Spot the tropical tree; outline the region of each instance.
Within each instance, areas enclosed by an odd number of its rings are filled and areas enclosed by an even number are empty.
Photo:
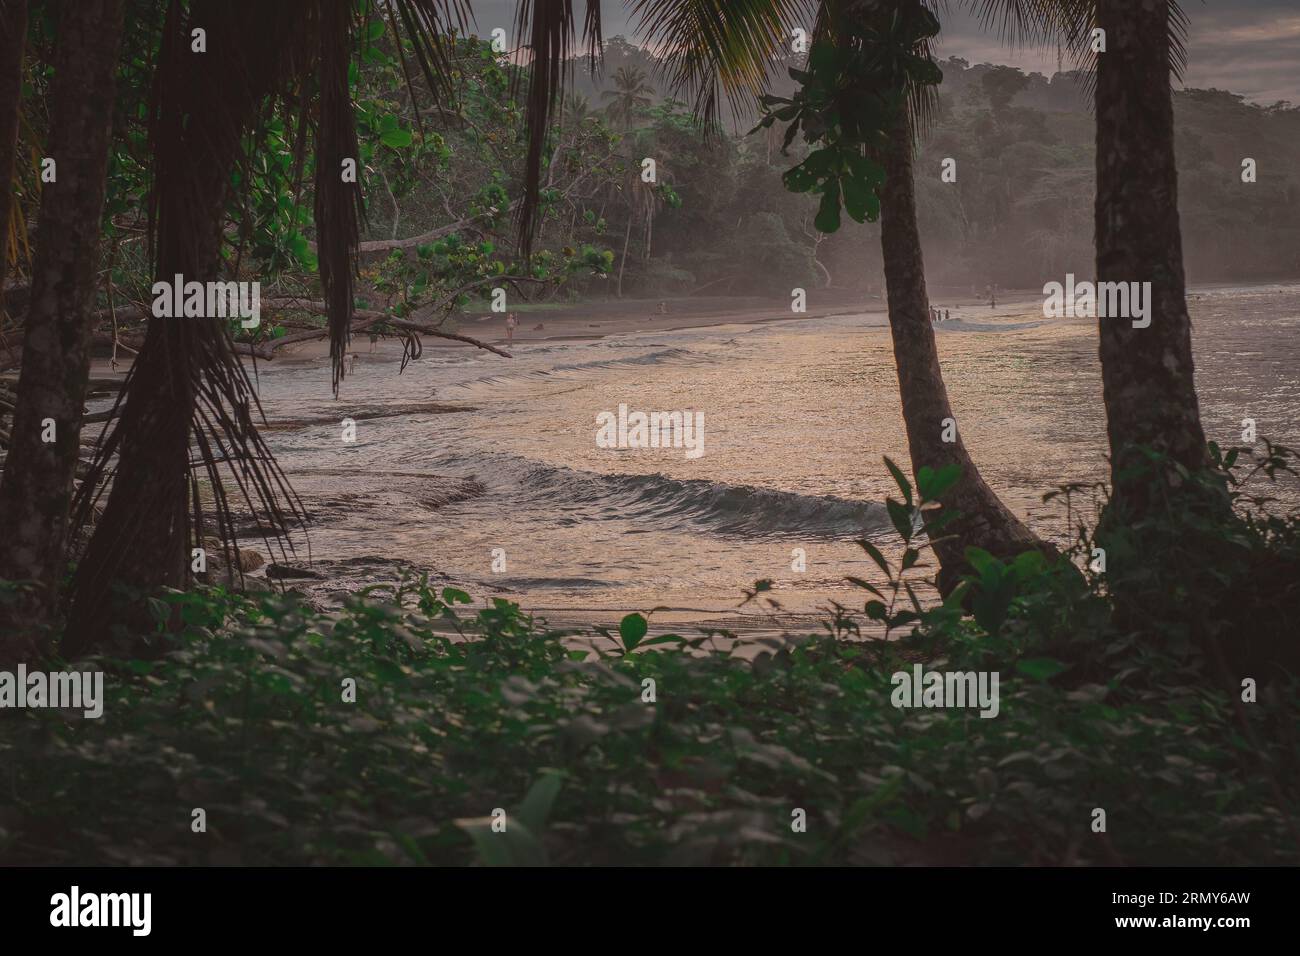
[[[1100,357],[1111,462],[1110,525],[1136,523],[1168,508],[1171,496],[1189,504],[1189,489],[1212,489],[1213,483],[1187,481],[1188,474],[1202,471],[1211,463],[1196,396],[1179,215],[1171,77],[1178,75],[1185,59],[1186,16],[1175,0],[967,0],[1011,42],[1063,39],[1093,86],[1096,122],[1095,242],[1097,283],[1151,283],[1149,323],[1120,316],[1099,318]],[[1212,492],[1198,500],[1221,515],[1226,512],[1226,497]]]
[[[736,102],[766,89],[772,64],[785,53],[789,24],[815,22],[822,58],[818,77],[805,73],[801,78],[822,85],[819,96],[830,97],[806,115],[814,127],[840,135],[838,115],[865,111],[862,128],[848,131],[850,139],[822,158],[844,166],[844,201],[859,220],[880,214],[892,338],[914,477],[919,481],[960,469],[960,476],[942,491],[941,501],[951,520],[936,548],[941,563],[940,588],[947,592],[965,567],[964,548],[975,545],[1003,557],[1040,545],[1034,535],[1009,511],[983,479],[966,449],[947,397],[929,316],[911,170],[915,131],[914,112],[932,102],[926,88],[938,79],[927,45],[939,28],[933,13],[918,0],[824,0],[820,3],[774,0],[722,5],[714,0],[640,0],[634,4],[644,38],[665,53],[673,92],[689,90],[701,115],[715,116],[721,95]],[[838,227],[841,178],[816,175],[803,188],[825,189],[817,226],[828,233]],[[834,219],[826,199],[834,178]],[[787,103],[791,111],[781,119],[791,121],[799,110]]]
[[[644,73],[636,67],[619,67],[613,77],[614,89],[602,92],[602,99],[607,101],[606,112],[611,122],[618,128],[627,129],[632,126],[638,113],[652,104],[655,91],[649,84]]]
[[[1195,390],[1190,321],[1186,301],[1174,147],[1171,65],[1178,63],[1181,14],[1168,0],[1096,0],[1096,23],[1106,36],[1106,50],[1097,57],[1095,104],[1097,139],[1095,229],[1097,282],[1150,282],[1149,325],[1121,317],[1099,318],[1100,353],[1111,456],[1112,506],[1128,520],[1149,516],[1188,485],[1178,467],[1195,473],[1210,464]],[[1166,466],[1150,471],[1143,448],[1165,455]]]
[[[335,389],[345,373],[344,358],[351,327],[361,198],[357,179],[341,175],[347,160],[358,156],[348,70],[356,30],[365,27],[369,5],[307,0],[266,5],[256,0],[198,0],[188,5],[172,0],[167,10],[150,114],[153,168],[149,229],[155,276],[164,282],[179,274],[198,283],[217,279],[222,269],[224,212],[233,176],[244,161],[246,140],[264,126],[283,94],[294,91],[300,135],[315,133],[315,215],[320,278],[328,317]],[[73,581],[72,606],[62,650],[71,656],[104,643],[114,623],[129,623],[137,603],[118,604],[114,594],[149,593],[162,586],[184,587],[194,570],[193,549],[202,547],[209,517],[223,546],[232,548],[235,534],[223,466],[263,536],[281,540],[302,515],[293,492],[255,427],[260,407],[225,320],[212,317],[149,321],[145,340],[118,399],[114,426],[101,443],[76,501],[76,521],[87,524],[110,477],[112,489]],[[440,39],[448,22],[463,22],[465,4],[452,0],[395,0],[389,13],[405,24],[430,89],[442,90],[447,72]],[[223,69],[194,68],[195,54],[219,60]],[[191,42],[195,28],[206,32],[201,55]]]
[[[123,23],[124,0],[88,0],[60,6],[47,152],[53,174],[43,187],[38,222],[40,241],[33,267],[32,288],[23,337],[23,359],[17,390],[10,449],[0,481],[0,514],[4,519],[4,533],[0,537],[0,578],[34,581],[35,586],[0,611],[0,657],[23,660],[38,652],[63,573],[70,498],[77,464],[91,340],[90,318],[112,127],[116,68]]]
[[[575,94],[568,97],[565,102],[565,119],[576,125],[580,125],[588,119],[592,114],[591,104],[585,96]]]

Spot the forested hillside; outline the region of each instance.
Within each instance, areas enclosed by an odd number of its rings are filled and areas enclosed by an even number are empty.
[[[1079,73],[1063,71],[1051,77],[951,58],[944,62],[938,118],[927,136],[917,164],[918,209],[929,279],[933,285],[1038,287],[1049,277],[1092,270],[1093,120]],[[1174,92],[1184,249],[1189,280],[1207,282],[1286,277],[1300,275],[1300,225],[1291,213],[1300,201],[1300,175],[1288,158],[1300,151],[1300,109],[1285,102],[1262,108],[1224,90],[1189,90]],[[790,165],[761,134],[745,136],[758,116],[754,112],[728,124],[728,137],[711,162],[677,160],[668,172],[685,204],[662,215],[651,263],[634,275],[660,282],[678,269],[682,287],[723,277],[712,263],[733,258],[731,248],[685,247],[685,238],[702,219],[737,233],[731,242],[750,250],[753,271],[742,278],[746,284],[772,277],[776,261],[782,277],[807,272],[807,260],[818,278],[839,287],[880,289],[878,224],[852,225],[819,243],[811,226],[812,200],[783,193],[778,174]],[[595,107],[616,100],[620,82],[635,70],[651,88],[661,84],[654,59],[643,50],[615,39],[607,48],[605,73],[594,78],[577,69],[577,94]],[[1242,183],[1242,159],[1256,159],[1258,182]],[[943,159],[957,160],[956,183],[940,181]],[[784,96],[794,83],[783,76],[773,82],[773,91]]]

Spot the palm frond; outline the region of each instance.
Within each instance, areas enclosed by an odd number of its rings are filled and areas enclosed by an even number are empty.
[[[406,37],[410,41],[418,63],[435,101],[441,102],[452,90],[449,61],[449,48],[445,39],[450,33],[461,32],[474,21],[472,11],[466,0],[391,0],[387,5],[392,11],[389,21],[395,36],[395,45],[408,87],[411,88],[411,76],[403,44],[396,28],[396,23],[400,20]],[[418,125],[422,123],[413,87],[410,91]],[[346,6],[342,0],[333,0],[338,4]]]
[[[1070,60],[1082,75],[1085,94],[1091,99],[1095,91],[1096,58],[1091,49],[1091,33],[1097,22],[1096,0],[952,0],[974,13],[985,28],[994,31],[1003,42],[1012,47],[1039,46],[1055,47],[1059,55]],[[1186,13],[1176,0],[1169,0],[1168,60],[1171,77],[1181,81],[1187,66],[1187,45],[1189,23]]]
[[[525,164],[525,195],[519,205],[517,216],[520,251],[526,259],[530,254],[540,202],[542,163],[550,122],[562,90],[573,44],[576,39],[576,25],[573,0],[520,0],[517,15],[517,35],[528,37],[527,47],[530,57],[526,103],[528,142]],[[586,0],[583,36],[593,68],[601,45],[600,0]],[[522,74],[516,74],[516,84]]]
[[[675,98],[683,93],[698,117],[710,124],[718,122],[720,101],[725,97],[736,117],[766,88],[772,66],[788,51],[792,28],[803,26],[811,32],[821,4],[815,0],[632,0],[631,9],[637,19],[636,34],[656,52],[669,83],[668,95]]]
[[[334,0],[321,0],[316,11],[319,46],[319,122],[316,140],[316,168],[314,214],[317,231],[318,261],[323,297],[328,306],[333,390],[336,396],[345,371],[345,357],[349,343],[359,239],[359,222],[364,213],[358,176],[345,183],[340,170],[345,159],[359,160],[359,152],[353,107],[349,86],[348,69],[353,36],[349,7]]]
[[[111,492],[73,580],[72,611],[62,651],[71,656],[95,646],[106,634],[114,585],[149,590],[162,586],[183,587],[190,576],[187,546],[202,546],[207,510],[199,493],[199,475],[207,477],[212,495],[211,510],[230,565],[235,526],[226,482],[233,479],[264,540],[275,539],[284,554],[288,527],[303,524],[303,510],[257,429],[254,416],[265,418],[246,370],[236,354],[228,326],[221,318],[151,318],[141,350],[126,380],[74,504],[74,527],[85,527],[111,480]],[[191,4],[169,0],[150,105],[149,140],[154,160],[147,207],[149,248],[157,278],[169,281],[179,273],[189,282],[216,279],[220,265],[224,201],[247,132],[256,128],[277,90],[312,58],[301,28],[312,0],[288,0],[268,8],[258,0],[196,0]],[[199,24],[207,31],[208,56],[219,59],[221,70],[195,68],[190,50],[190,28]],[[246,25],[256,19],[260,28],[250,34]],[[191,445],[199,449],[199,461],[191,460]]]

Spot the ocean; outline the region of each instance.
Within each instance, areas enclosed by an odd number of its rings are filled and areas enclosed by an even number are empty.
[[[515,343],[513,360],[471,348],[430,347],[400,375],[393,352],[369,353],[363,336],[357,364],[336,401],[321,364],[259,364],[257,386],[272,428],[269,442],[311,514],[310,551],[325,580],[311,587],[321,597],[394,578],[401,567],[439,572],[481,601],[504,596],[558,623],[612,623],[629,611],[655,609],[655,623],[763,631],[812,624],[833,601],[860,608],[864,596],[844,578],[872,576],[873,567],[855,540],[866,535],[888,551],[896,546],[881,502],[894,489],[882,459],[888,455],[910,473],[886,317],[879,310],[857,314],[774,322],[616,335],[599,340]],[[1034,305],[956,308],[936,330],[946,385],[964,442],[988,482],[1040,535],[1063,541],[1073,536],[1063,501],[1041,499],[1058,485],[1104,481],[1107,449],[1094,319],[1045,319]],[[1225,446],[1241,444],[1242,419],[1254,419],[1259,436],[1300,448],[1300,284],[1193,288],[1189,294],[1200,401],[1207,437]],[[704,453],[692,458],[681,448],[609,448],[596,440],[600,413],[617,413],[620,403],[638,410],[702,412]],[[770,579],[780,610],[742,601],[758,579]],[[341,440],[344,418],[355,420],[355,442]],[[1283,505],[1296,505],[1295,484],[1280,487]],[[1083,491],[1075,503],[1090,515],[1093,500]]]

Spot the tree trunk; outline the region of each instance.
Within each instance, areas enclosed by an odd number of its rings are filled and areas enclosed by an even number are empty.
[[[138,595],[166,586],[183,588],[190,582],[190,531],[200,541],[197,476],[190,471],[191,444],[203,433],[198,424],[228,417],[248,437],[250,395],[238,385],[243,373],[222,318],[150,318],[145,339],[122,391],[120,417],[96,463],[117,449],[119,457],[108,499],[74,578],[71,611],[61,650],[69,658],[106,643],[115,625],[129,637],[142,615]],[[179,3],[170,7],[155,78],[156,120],[151,135],[156,214],[154,271],[158,279],[206,282],[218,276],[227,191],[247,133],[285,68],[280,48],[288,42],[307,4],[260,6],[257,0],[199,0],[190,7],[187,21]],[[221,448],[197,452],[201,458],[248,456],[261,450],[234,446],[228,430]],[[190,50],[189,25],[205,25],[208,51],[196,63]],[[84,518],[88,506],[85,492],[78,500],[78,518]],[[259,29],[250,33],[245,25],[258,17]],[[249,486],[258,483],[242,465]],[[219,536],[229,539],[229,529],[217,528]]]
[[[632,214],[629,209],[629,220],[625,232],[625,236],[617,281],[617,288],[616,292],[618,297],[622,298],[622,289],[624,269],[625,269],[632,225]]]
[[[0,69],[0,318],[4,313],[4,282],[6,277],[8,258],[7,242],[13,201],[12,181],[14,168],[21,104],[22,70],[27,18],[27,0],[0,0]]]
[[[1,655],[21,660],[39,651],[41,626],[49,620],[64,567],[64,549],[89,366],[90,320],[112,124],[117,57],[122,31],[124,0],[89,0],[61,6],[47,154],[55,160],[55,181],[44,184],[39,216],[39,243],[23,340],[23,354],[10,452],[0,484],[0,577],[33,580],[37,587],[7,610]]]
[[[881,190],[881,240],[888,301],[888,311],[904,419],[914,475],[927,466],[935,470],[954,463],[962,467],[961,479],[941,497],[943,508],[961,514],[942,532],[953,539],[936,543],[935,550],[941,565],[939,584],[942,593],[949,594],[966,568],[964,549],[970,546],[980,547],[1002,559],[1043,545],[988,487],[965,448],[959,431],[952,427],[954,441],[944,441],[945,426],[953,416],[942,377],[926,292],[922,251],[917,224],[912,165],[913,143],[905,111],[891,132],[890,145],[883,158],[887,174]]]
[[[1100,354],[1111,457],[1112,505],[1130,520],[1144,516],[1163,498],[1160,478],[1128,478],[1132,466],[1143,459],[1133,451],[1136,446],[1152,447],[1190,470],[1200,469],[1209,463],[1193,380],[1194,370],[1180,236],[1169,65],[1169,13],[1167,0],[1097,0],[1098,24],[1106,33],[1107,51],[1099,55],[1096,89],[1096,273],[1098,282],[1150,282],[1150,326],[1136,329],[1127,317],[1099,317]]]

